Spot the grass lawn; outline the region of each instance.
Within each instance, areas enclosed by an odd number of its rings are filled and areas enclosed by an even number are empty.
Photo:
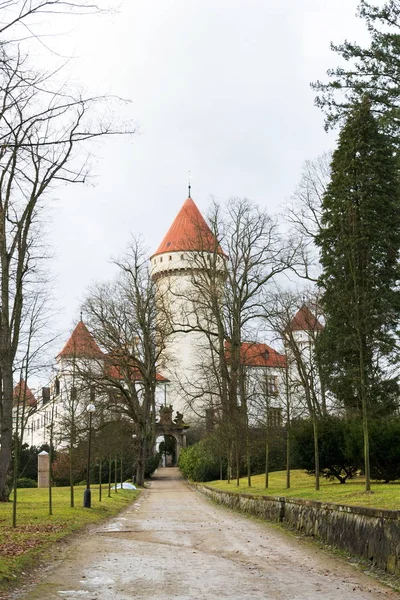
[[[84,527],[89,524],[101,521],[116,514],[134,500],[140,492],[129,490],[111,491],[111,498],[108,498],[108,486],[103,484],[102,503],[98,499],[98,486],[92,486],[92,509],[82,508],[84,486],[76,486],[75,491],[75,508],[70,508],[70,491],[68,487],[53,488],[53,516],[48,515],[48,489],[18,489],[18,498],[17,528],[12,529],[12,502],[6,503],[0,503],[0,593],[6,589],[12,583],[17,582],[23,572],[30,567],[37,563],[38,557],[50,548],[51,544]]]
[[[286,472],[282,471],[270,473],[268,490],[265,486],[265,474],[252,476],[252,487],[247,487],[247,477],[240,479],[240,486],[236,486],[236,480],[232,480],[230,484],[225,481],[213,481],[205,484],[219,489],[233,492],[275,496],[282,496],[307,499],[351,505],[364,506],[376,508],[400,510],[400,482],[385,484],[377,482],[372,483],[372,493],[365,493],[364,488],[365,483],[362,477],[351,480],[344,484],[335,481],[331,481],[321,478],[321,491],[315,491],[314,477],[299,470],[292,470],[291,475],[291,488],[286,490]]]

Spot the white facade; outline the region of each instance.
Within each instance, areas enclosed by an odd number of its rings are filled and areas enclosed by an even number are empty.
[[[211,253],[184,250],[161,253],[151,258],[151,275],[156,284],[159,301],[164,306],[174,332],[168,337],[165,352],[166,361],[162,369],[164,374],[170,381],[168,388],[168,403],[173,405],[174,411],[183,413],[187,422],[196,418],[198,411],[203,412],[203,407],[208,406],[208,401],[202,393],[201,379],[203,375],[204,363],[210,355],[209,341],[201,329],[210,329],[209,319],[201,313],[196,305],[199,291],[196,285],[196,277],[200,277],[201,265],[205,264],[209,257],[216,261],[217,266],[223,273],[225,258],[221,255],[216,256]],[[190,408],[192,400],[194,409]]]
[[[53,421],[53,444],[56,449],[68,448],[70,441],[70,427],[73,420],[78,428],[85,429],[87,420],[87,407],[91,402],[100,407],[104,402],[104,398],[98,395],[93,386],[89,385],[79,374],[85,371],[90,364],[95,373],[101,368],[101,361],[97,359],[92,361],[86,358],[81,361],[76,358],[67,358],[58,357],[56,370],[48,388],[42,388],[48,392],[36,394],[37,403],[35,407],[29,407],[25,411],[23,443],[38,447],[50,443],[51,425]],[[160,383],[156,389],[156,404],[159,408],[165,401],[164,385]],[[16,421],[16,407],[14,413],[14,424]],[[20,407],[20,421],[22,411]],[[110,412],[110,418],[114,416]]]

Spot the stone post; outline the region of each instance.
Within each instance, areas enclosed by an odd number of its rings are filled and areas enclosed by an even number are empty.
[[[47,488],[49,485],[49,454],[45,451],[43,451],[38,454],[38,488]]]

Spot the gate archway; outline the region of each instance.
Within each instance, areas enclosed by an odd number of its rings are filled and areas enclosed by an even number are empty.
[[[158,451],[163,441],[169,452],[174,445],[173,454],[171,462],[174,462],[169,466],[176,466],[178,463],[181,448],[186,447],[186,432],[190,427],[184,423],[182,414],[178,412],[176,418],[172,420],[173,411],[173,407],[171,406],[164,406],[160,408],[160,418],[156,425],[156,445],[155,450]],[[171,440],[169,442],[165,440]]]

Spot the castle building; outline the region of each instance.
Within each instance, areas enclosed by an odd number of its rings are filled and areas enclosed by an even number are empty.
[[[89,403],[96,403],[100,399],[98,390],[81,375],[89,369],[94,373],[99,372],[103,369],[113,369],[113,377],[118,377],[117,369],[110,363],[109,358],[100,348],[85,324],[81,319],[76,326],[67,342],[56,358],[56,366],[54,374],[48,387],[43,387],[41,391],[41,398],[35,397],[24,381],[19,383],[14,390],[14,424],[17,419],[17,409],[19,413],[19,420],[24,420],[24,441],[30,445],[39,447],[44,444],[49,444],[52,426],[53,442],[55,447],[59,449],[69,446],[69,434],[72,421],[77,426],[87,418],[86,408]],[[163,404],[165,395],[163,388],[168,380],[157,372],[156,379],[156,400],[158,405]],[[137,383],[139,389],[140,381],[138,377]]]
[[[224,274],[229,258],[225,255],[216,238],[189,194],[157,250],[151,257],[151,271],[153,280],[156,284],[159,301],[166,309],[160,315],[168,314],[172,333],[168,338],[165,355],[166,361],[163,370],[170,381],[168,395],[168,404],[173,405],[174,409],[185,414],[185,420],[191,422],[205,416],[208,409],[213,406],[212,395],[207,390],[216,383],[207,383],[207,365],[212,361],[209,335],[213,333],[213,320],[207,313],[207,304],[201,296],[201,282],[207,279],[204,275],[210,265],[220,274],[219,285],[224,286]],[[257,390],[253,395],[257,396],[259,405],[264,401],[266,380],[270,396],[277,400],[281,386],[277,383],[282,380],[282,372],[286,365],[285,357],[266,345],[254,342],[244,342],[241,349],[241,361],[248,375],[248,382]]]
[[[158,303],[160,307],[159,327],[169,326],[173,333],[167,338],[163,371],[170,381],[168,393],[168,403],[173,405],[174,410],[185,414],[186,419],[191,420],[204,411],[209,401],[202,385],[204,361],[210,353],[209,342],[205,332],[210,330],[210,321],[207,317],[207,307],[201,307],[199,296],[199,283],[203,272],[211,262],[223,275],[227,258],[220,247],[217,240],[190,195],[184,203],[155,253],[151,257],[151,273],[157,289]],[[169,323],[162,322],[165,318]]]
[[[217,276],[217,285],[223,287],[228,259],[195,203],[189,195],[156,251],[151,257],[151,275],[156,287],[159,327],[167,329],[163,362],[158,366],[163,374],[156,375],[156,409],[173,407],[174,418],[171,414],[171,424],[184,422],[191,425],[214,411],[213,399],[217,394],[214,381],[207,382],[206,370],[213,358],[209,340],[215,326],[201,293],[201,284],[211,265]],[[98,391],[80,375],[90,366],[93,371],[113,368],[112,357],[103,352],[81,319],[57,357],[54,374],[48,387],[42,388],[41,398],[31,392],[25,382],[20,382],[15,389],[15,402],[14,417],[24,404],[25,433],[24,440],[31,445],[40,446],[50,440],[50,425],[53,421],[54,444],[59,448],[68,446],[68,422],[85,419],[86,406],[94,401]],[[256,423],[257,414],[265,414],[266,407],[273,412],[276,425],[281,420],[281,408],[285,402],[287,370],[291,371],[292,380],[297,377],[294,362],[268,345],[257,341],[244,341],[241,348],[240,358],[248,389],[250,417]],[[303,306],[292,319],[290,329],[307,361],[311,363],[312,336],[323,327],[307,307]],[[226,342],[224,351],[229,364],[229,346]]]

